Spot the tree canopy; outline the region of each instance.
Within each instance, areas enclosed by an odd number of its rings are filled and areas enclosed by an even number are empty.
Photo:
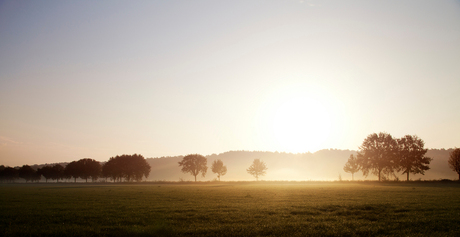
[[[359,171],[359,167],[357,157],[352,154],[351,154],[347,162],[343,168],[344,171],[352,174],[352,180],[354,180],[354,173],[358,172]]]
[[[253,163],[252,164],[247,170],[248,173],[255,177],[258,182],[259,175],[260,176],[262,176],[266,174],[266,170],[268,169],[263,161],[260,161],[260,159],[254,159]]]
[[[24,179],[26,182],[31,181],[37,180],[37,173],[33,168],[28,165],[23,165],[18,171],[19,177]]]
[[[142,155],[138,154],[129,155],[123,154],[123,155],[112,157],[102,167],[102,173],[103,177],[110,178],[115,182],[116,180],[120,181],[124,178],[128,182],[135,180],[137,181],[141,181],[143,177],[147,178],[150,174],[151,168],[150,166]]]
[[[76,182],[76,179],[79,178],[82,171],[81,170],[85,167],[83,167],[81,162],[75,161],[73,161],[66,165],[64,172],[65,176],[74,178],[74,182]]]
[[[219,160],[214,160],[214,161],[211,168],[213,173],[215,173],[218,175],[218,179],[220,182],[220,177],[226,174],[227,172],[227,167],[223,165],[223,164],[222,160],[218,159]]]
[[[191,154],[186,156],[179,162],[179,166],[182,167],[181,170],[184,173],[188,173],[192,174],[195,178],[195,183],[196,181],[196,177],[201,173],[204,178],[208,169],[207,164],[207,158],[201,155],[197,154]]]
[[[358,163],[362,171],[364,176],[367,176],[370,172],[378,176],[379,182],[381,179],[382,171],[386,174],[393,173],[398,166],[397,157],[398,159],[398,143],[390,134],[382,132],[378,134],[374,133],[369,135],[363,142],[359,149],[357,157],[358,159]]]
[[[455,148],[450,154],[448,162],[450,168],[458,174],[459,174],[459,181],[460,179],[460,148]]]
[[[9,182],[13,182],[19,178],[19,172],[17,169],[10,167],[4,167],[3,165],[0,169],[0,178],[2,182],[4,181]]]
[[[398,156],[399,170],[403,170],[403,174],[407,174],[407,181],[409,181],[409,174],[424,174],[424,170],[425,171],[429,169],[429,165],[432,159],[424,156],[428,150],[424,148],[424,141],[416,136],[407,135],[397,140],[398,146]]]
[[[89,177],[90,178],[94,181],[98,178],[101,172],[101,166],[99,162],[93,159],[89,158],[85,158],[78,161],[77,160],[79,171],[79,177],[83,179],[87,182]]]

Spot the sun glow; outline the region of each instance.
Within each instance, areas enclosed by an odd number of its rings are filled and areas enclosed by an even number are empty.
[[[331,127],[331,120],[329,112],[324,104],[314,98],[306,97],[308,96],[291,96],[282,101],[275,110],[272,125],[273,133],[279,146],[285,151],[295,153],[299,152],[316,151],[326,141],[330,133]]]

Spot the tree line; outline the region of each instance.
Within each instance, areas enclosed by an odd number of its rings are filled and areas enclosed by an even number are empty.
[[[415,135],[407,135],[401,138],[394,138],[388,133],[375,133],[368,135],[363,142],[358,151],[357,156],[351,155],[343,168],[344,171],[352,174],[352,180],[354,180],[353,174],[361,170],[363,175],[367,177],[369,173],[376,175],[379,181],[391,175],[396,176],[396,172],[401,172],[407,176],[407,181],[410,181],[410,174],[424,174],[425,171],[430,169],[429,165],[433,158],[424,156],[428,150],[424,146],[424,141]],[[450,155],[448,163],[451,169],[458,173],[460,178],[460,149],[456,148]]]
[[[75,183],[77,178],[83,179],[88,183],[88,179],[95,181],[99,178],[111,179],[113,182],[130,181],[140,181],[143,177],[147,178],[150,172],[151,168],[142,155],[136,154],[132,155],[124,155],[112,157],[108,161],[101,165],[101,163],[93,159],[87,158],[81,159],[77,161],[73,161],[66,165],[65,167],[59,164],[45,166],[34,170],[31,166],[25,165],[17,169],[10,167],[0,166],[0,180],[3,182],[13,182],[18,179],[21,178],[28,182],[37,182],[41,179],[42,175],[47,183],[49,179],[57,181],[62,180],[69,180],[73,178]]]
[[[428,150],[424,146],[424,141],[417,136],[407,135],[401,138],[393,138],[390,134],[382,132],[378,134],[374,133],[367,136],[360,147],[356,156],[351,155],[343,168],[345,172],[351,173],[354,181],[354,174],[360,171],[367,177],[370,173],[376,175],[379,181],[386,179],[391,175],[396,176],[397,171],[407,175],[408,182],[410,174],[423,174],[429,167],[432,158],[424,156]],[[49,179],[57,181],[73,178],[75,183],[77,178],[95,181],[99,178],[109,179],[115,182],[130,181],[139,181],[149,176],[151,168],[142,155],[136,154],[111,157],[108,161],[102,164],[90,158],[86,158],[71,162],[65,166],[58,164],[43,167],[36,170],[26,164],[18,169],[10,167],[0,166],[0,182],[13,182],[20,177],[27,182],[37,182],[44,176],[46,183]],[[183,173],[191,173],[196,183],[198,174],[205,177],[207,170],[207,158],[198,154],[191,154],[182,158],[178,165]],[[260,176],[265,175],[268,168],[264,162],[259,159],[255,159],[246,171],[258,180]],[[448,161],[449,167],[460,175],[460,148],[456,148],[451,153]],[[213,161],[211,169],[217,176],[218,181],[227,173],[227,168],[220,159]]]
[[[135,154],[133,155],[124,155],[112,157],[106,162],[101,165],[98,161],[88,158],[81,159],[77,161],[73,161],[66,165],[65,167],[59,164],[45,166],[36,170],[29,166],[25,165],[17,169],[10,167],[0,166],[0,180],[3,182],[13,182],[20,177],[27,182],[38,182],[43,175],[47,183],[49,179],[57,181],[62,180],[69,180],[73,178],[75,183],[77,178],[84,179],[87,183],[90,178],[93,182],[100,178],[110,179],[114,182],[131,181],[141,181],[143,177],[147,178],[150,172],[151,168],[142,155]],[[193,174],[196,183],[199,174],[205,177],[207,170],[207,158],[202,155],[196,154],[192,154],[184,157],[179,163],[182,172]],[[259,159],[255,159],[253,163],[246,171],[258,180],[259,177],[265,175],[267,168],[264,162],[260,161]],[[214,161],[211,168],[212,172],[216,174],[219,181],[221,177],[227,173],[227,168],[220,159]]]

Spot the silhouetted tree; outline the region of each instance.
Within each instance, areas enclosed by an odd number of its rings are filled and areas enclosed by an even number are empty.
[[[214,160],[214,161],[211,168],[213,173],[216,173],[218,176],[219,181],[220,181],[220,177],[226,174],[227,172],[227,167],[223,165],[223,163],[219,158],[218,160]]]
[[[398,155],[399,169],[403,170],[403,174],[406,173],[407,175],[407,181],[409,181],[409,173],[417,174],[419,173],[423,175],[425,171],[429,169],[429,165],[432,159],[424,156],[428,150],[424,148],[424,141],[416,136],[407,135],[397,140],[398,146]]]
[[[1,179],[7,182],[13,182],[17,179],[19,178],[19,173],[17,169],[10,167],[4,167],[4,169],[0,171],[0,175]]]
[[[207,170],[207,160],[204,156],[197,154],[191,154],[186,156],[185,156],[182,161],[179,162],[179,166],[183,168],[180,170],[184,173],[191,173],[195,178],[195,183],[196,181],[196,176],[200,173],[202,173],[202,176],[205,177]]]
[[[23,165],[18,171],[19,177],[24,179],[26,182],[34,180],[35,176],[36,176],[36,172],[33,168],[28,165]]]
[[[359,167],[357,157],[352,154],[351,154],[347,162],[343,168],[344,171],[352,174],[352,180],[354,180],[354,173],[358,172],[359,171]]]
[[[64,177],[64,168],[63,166],[59,164],[56,164],[51,167],[51,175],[50,177],[52,180],[56,180],[58,183],[58,181],[63,179]]]
[[[77,161],[73,161],[66,165],[66,166],[64,170],[64,174],[65,176],[74,178],[74,182],[76,182],[76,178],[80,177],[83,169],[83,163]]]
[[[359,149],[357,157],[359,166],[362,171],[364,176],[368,176],[369,171],[378,176],[379,181],[381,181],[381,175],[382,171],[385,173],[392,173],[398,166],[397,158],[398,152],[398,145],[397,143],[390,134],[382,132],[378,134],[374,133],[369,135],[363,142]]]
[[[111,178],[113,181],[114,183],[117,179],[121,179],[122,177],[122,172],[121,168],[118,168],[117,161],[115,158],[116,157],[111,157],[102,167],[102,177],[107,178]]]
[[[80,174],[79,177],[83,179],[87,182],[88,178],[91,178],[94,182],[98,178],[101,172],[101,166],[99,162],[93,159],[87,158],[83,158],[85,159],[81,159],[78,161],[79,165],[82,169]]]
[[[265,175],[268,168],[267,168],[265,163],[261,161],[259,160],[261,159],[254,159],[253,163],[252,164],[247,170],[247,172],[255,177],[258,182],[258,177],[261,176]]]
[[[455,148],[450,154],[448,162],[449,166],[453,171],[457,172],[458,175],[459,173],[459,181],[460,179],[460,148]]]
[[[115,182],[117,179],[120,180],[124,177],[128,182],[134,180],[141,181],[143,177],[147,178],[151,170],[150,166],[142,155],[138,154],[128,155],[125,154],[120,156],[112,157],[102,167],[102,175],[105,177],[110,177]]]
[[[53,176],[53,171],[51,166],[45,166],[41,168],[40,168],[37,170],[38,174],[39,174],[45,178],[45,182],[47,182],[47,180],[52,178]]]

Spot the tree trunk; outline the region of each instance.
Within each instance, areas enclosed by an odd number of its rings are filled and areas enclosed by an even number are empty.
[[[195,183],[196,181],[196,174],[195,176]]]
[[[378,177],[379,183],[381,180],[381,170],[379,170]]]
[[[409,172],[407,172],[407,181],[409,181]]]
[[[354,173],[352,173],[352,181],[354,181]]]
[[[88,180],[87,176],[85,180],[86,180],[86,184],[87,182],[87,178]]]

